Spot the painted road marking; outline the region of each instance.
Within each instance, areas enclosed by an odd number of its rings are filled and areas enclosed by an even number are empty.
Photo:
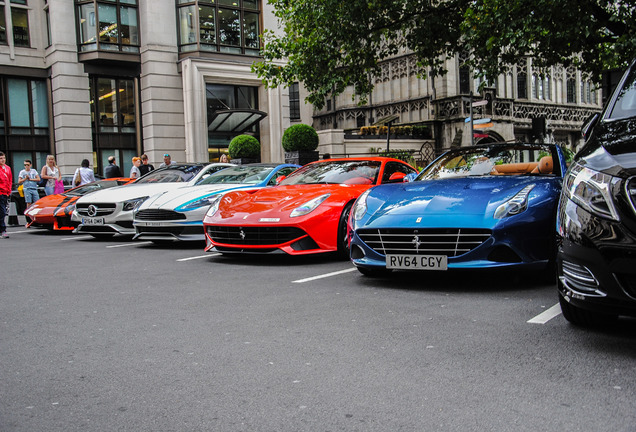
[[[85,239],[92,238],[92,236],[88,235],[81,236],[81,235],[79,236],[68,237],[60,239],[61,241],[76,240],[81,239]]]
[[[178,262],[182,262],[199,259],[218,256],[222,255],[219,253],[212,253],[214,254],[209,254],[205,255],[192,257],[179,259],[175,260]]]
[[[544,324],[561,314],[561,309],[559,303],[556,304],[542,313],[527,321],[527,323],[540,324]]]
[[[338,275],[355,271],[357,271],[357,270],[358,269],[355,267],[348,269],[329,273],[303,279],[292,281],[292,283],[302,283],[329,277]]]
[[[13,234],[17,234],[22,233],[33,232],[28,230],[19,231],[15,231],[7,230],[7,232],[9,235]]]
[[[114,248],[132,246],[136,246],[140,245],[151,244],[152,242],[150,241],[146,241],[148,242],[136,242],[121,244],[106,246],[106,248]]]

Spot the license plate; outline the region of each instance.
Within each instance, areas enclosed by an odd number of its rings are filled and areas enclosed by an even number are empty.
[[[82,224],[85,225],[104,225],[104,218],[82,218]]]
[[[164,224],[160,222],[139,222],[135,221],[134,224],[134,225],[141,226],[161,226]]]
[[[387,269],[412,270],[447,270],[447,256],[443,255],[412,255],[390,254],[386,256],[386,265]]]

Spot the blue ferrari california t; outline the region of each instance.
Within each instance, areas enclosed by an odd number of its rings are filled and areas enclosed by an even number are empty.
[[[553,268],[556,248],[554,238],[555,215],[566,166],[563,151],[556,145],[542,144],[498,143],[451,149],[436,159],[411,182],[377,186],[363,193],[354,204],[349,225],[351,260],[363,275],[375,275],[391,270],[437,270],[504,267]]]

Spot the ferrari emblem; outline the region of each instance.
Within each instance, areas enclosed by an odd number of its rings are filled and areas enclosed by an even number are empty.
[[[240,228],[239,235],[243,241],[244,239],[245,241],[246,235],[244,231],[242,228]]]
[[[423,243],[421,242],[420,241],[419,236],[416,235],[411,242],[415,247],[417,253],[419,250],[419,246]]]
[[[423,218],[419,217],[416,219],[416,223],[420,223],[422,219]]]

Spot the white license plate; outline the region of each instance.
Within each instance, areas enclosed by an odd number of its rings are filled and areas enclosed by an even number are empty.
[[[447,256],[443,255],[414,255],[392,254],[388,254],[386,257],[386,265],[387,269],[412,270],[447,270]]]
[[[104,218],[82,218],[82,224],[85,225],[104,225]]]
[[[139,222],[135,221],[134,224],[134,225],[141,226],[161,226],[164,224],[160,222]]]

